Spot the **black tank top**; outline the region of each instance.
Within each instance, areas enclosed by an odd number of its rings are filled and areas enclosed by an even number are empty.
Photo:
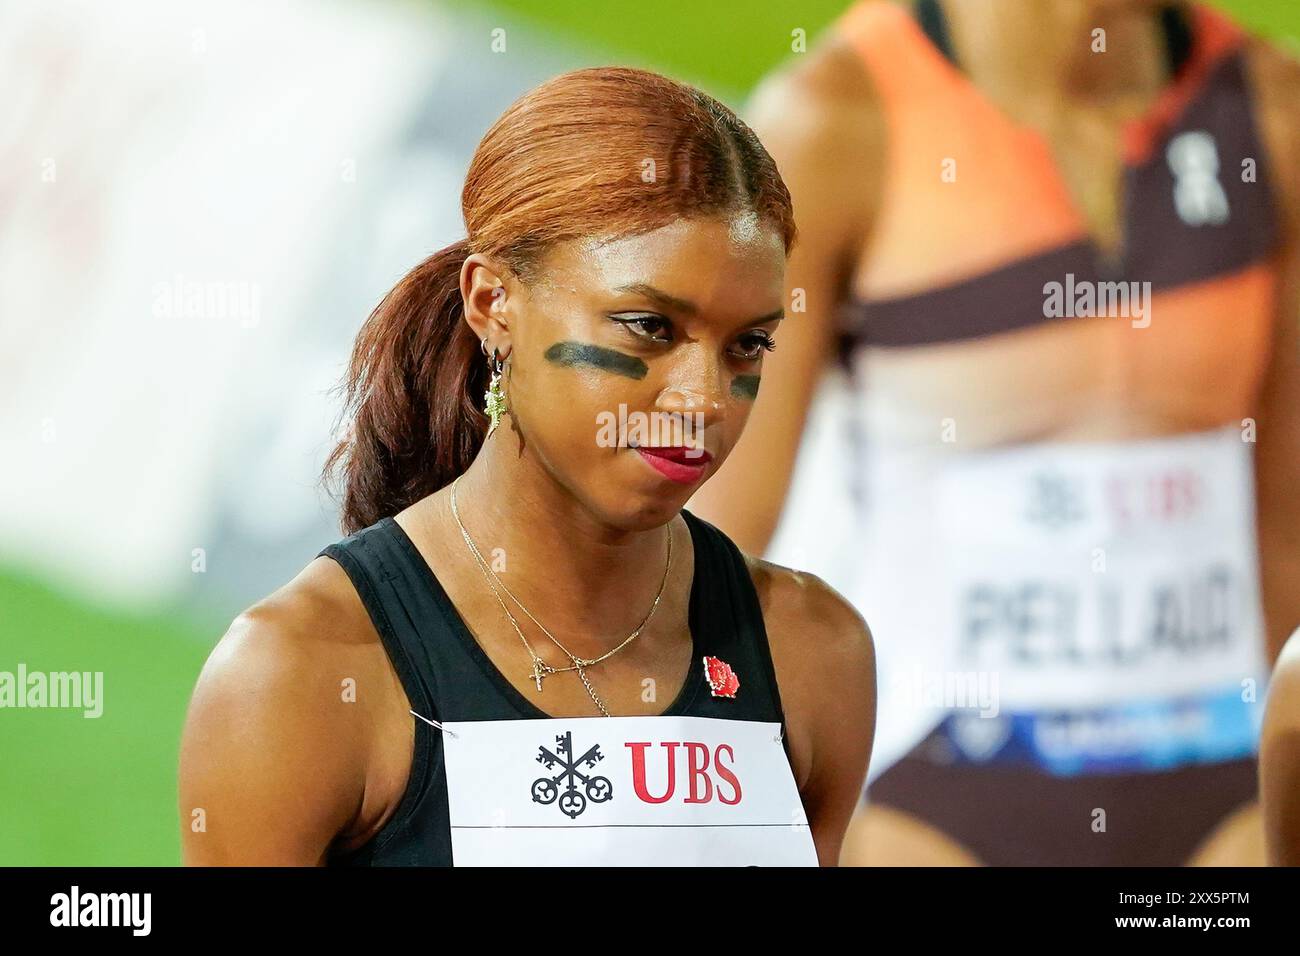
[[[494,665],[477,642],[426,561],[395,519],[386,518],[320,551],[340,564],[356,588],[415,712],[436,721],[474,721],[548,718],[546,714],[516,689]],[[789,753],[782,708],[758,597],[744,560],[734,543],[715,526],[682,510],[692,541],[695,563],[687,616],[694,646],[688,676],[678,696],[662,714],[748,720],[780,724],[787,760]],[[415,737],[408,783],[395,813],[369,842],[351,851],[331,851],[326,864],[335,866],[452,865],[447,788],[441,731],[413,716]],[[714,698],[705,678],[703,659],[707,654],[725,660],[742,680],[741,690],[734,699]]]

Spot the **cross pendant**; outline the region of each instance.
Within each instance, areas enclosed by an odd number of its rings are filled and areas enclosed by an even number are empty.
[[[533,663],[532,674],[533,680],[535,681],[538,692],[542,691],[542,681],[545,676],[542,663],[539,659],[534,659]]]

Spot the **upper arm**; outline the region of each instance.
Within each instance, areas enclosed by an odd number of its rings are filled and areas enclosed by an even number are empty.
[[[183,862],[188,865],[322,865],[331,842],[357,813],[365,787],[362,729],[343,692],[337,670],[329,665],[325,642],[315,639],[305,621],[286,612],[253,610],[238,617],[209,657],[193,693],[182,737],[179,773],[179,797]]]
[[[776,349],[763,358],[762,386],[743,435],[721,468],[690,500],[691,510],[718,526],[745,551],[762,555],[775,529],[788,488],[809,406],[821,373],[837,348],[836,317],[873,212],[883,136],[874,97],[863,68],[850,49],[833,44],[805,55],[810,59],[765,81],[754,94],[745,116],[775,161],[792,198],[797,236],[786,266],[786,315],[775,335]]]
[[[1289,639],[1280,657],[1271,682],[1260,745],[1260,794],[1270,865],[1300,866],[1300,630]]]
[[[849,603],[818,578],[819,589],[824,589],[824,632],[818,646],[820,660],[814,669],[820,689],[814,719],[813,763],[804,791],[804,803],[811,816],[819,857],[823,865],[838,865],[842,839],[862,793],[874,739],[876,711],[876,675],[874,649],[871,634],[863,618]]]
[[[1251,59],[1253,89],[1259,108],[1259,123],[1267,154],[1261,165],[1261,177],[1266,178],[1274,192],[1281,230],[1281,271],[1273,339],[1255,416],[1257,423],[1256,470],[1262,579],[1269,636],[1268,659],[1272,663],[1286,638],[1300,621],[1300,501],[1293,491],[1300,476],[1300,169],[1288,160],[1300,149],[1300,115],[1294,105],[1300,98],[1300,64],[1267,44],[1255,46]]]
[[[1289,251],[1269,362],[1265,372],[1256,409],[1255,484],[1256,489],[1261,582],[1267,631],[1266,657],[1269,665],[1275,660],[1286,636],[1300,621],[1300,500],[1294,491],[1300,478],[1300,327],[1300,259],[1294,249]]]
[[[820,577],[754,560],[756,583],[765,607],[764,613],[793,747],[803,752],[795,754],[801,795],[821,865],[837,865],[843,837],[864,787],[874,736],[876,713],[876,674],[873,638],[860,613]]]

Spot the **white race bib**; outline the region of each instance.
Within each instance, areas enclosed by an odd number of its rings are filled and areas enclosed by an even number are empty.
[[[1146,769],[1242,757],[1254,750],[1265,674],[1250,445],[1234,426],[1202,433],[1106,443],[1044,443],[971,452],[954,446],[912,451],[873,449],[866,462],[869,492],[855,584],[848,591],[874,631],[878,662],[878,729],[870,776],[873,780],[938,724],[956,761],[1034,763],[1058,774]]]
[[[443,722],[444,744],[454,865],[595,866],[648,865],[719,866],[762,866],[818,865],[810,829],[780,737],[780,724],[683,716]]]
[[[980,701],[944,701],[962,709],[948,718],[944,729],[958,760],[1034,762],[1058,773],[1127,771],[1243,757],[1254,750],[1265,671],[1250,449],[1235,427],[1212,432],[1106,444],[1057,444],[960,454],[935,482],[935,510],[940,537],[943,598],[956,638],[946,669],[983,693]]]
[[[1105,706],[1143,698],[1178,697],[1238,684],[1261,673],[1262,634],[1250,452],[1236,428],[1218,432],[1114,444],[1060,444],[961,455],[937,482],[936,504],[958,636],[956,668],[998,673],[1001,705],[1015,710]]]

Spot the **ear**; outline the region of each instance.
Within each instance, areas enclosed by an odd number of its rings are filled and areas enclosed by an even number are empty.
[[[511,270],[495,259],[475,252],[464,261],[460,274],[460,287],[464,308],[465,321],[470,325],[479,340],[488,339],[488,354],[495,347],[503,360],[508,356],[511,345],[510,322],[513,305],[512,298],[521,294],[521,286]]]

